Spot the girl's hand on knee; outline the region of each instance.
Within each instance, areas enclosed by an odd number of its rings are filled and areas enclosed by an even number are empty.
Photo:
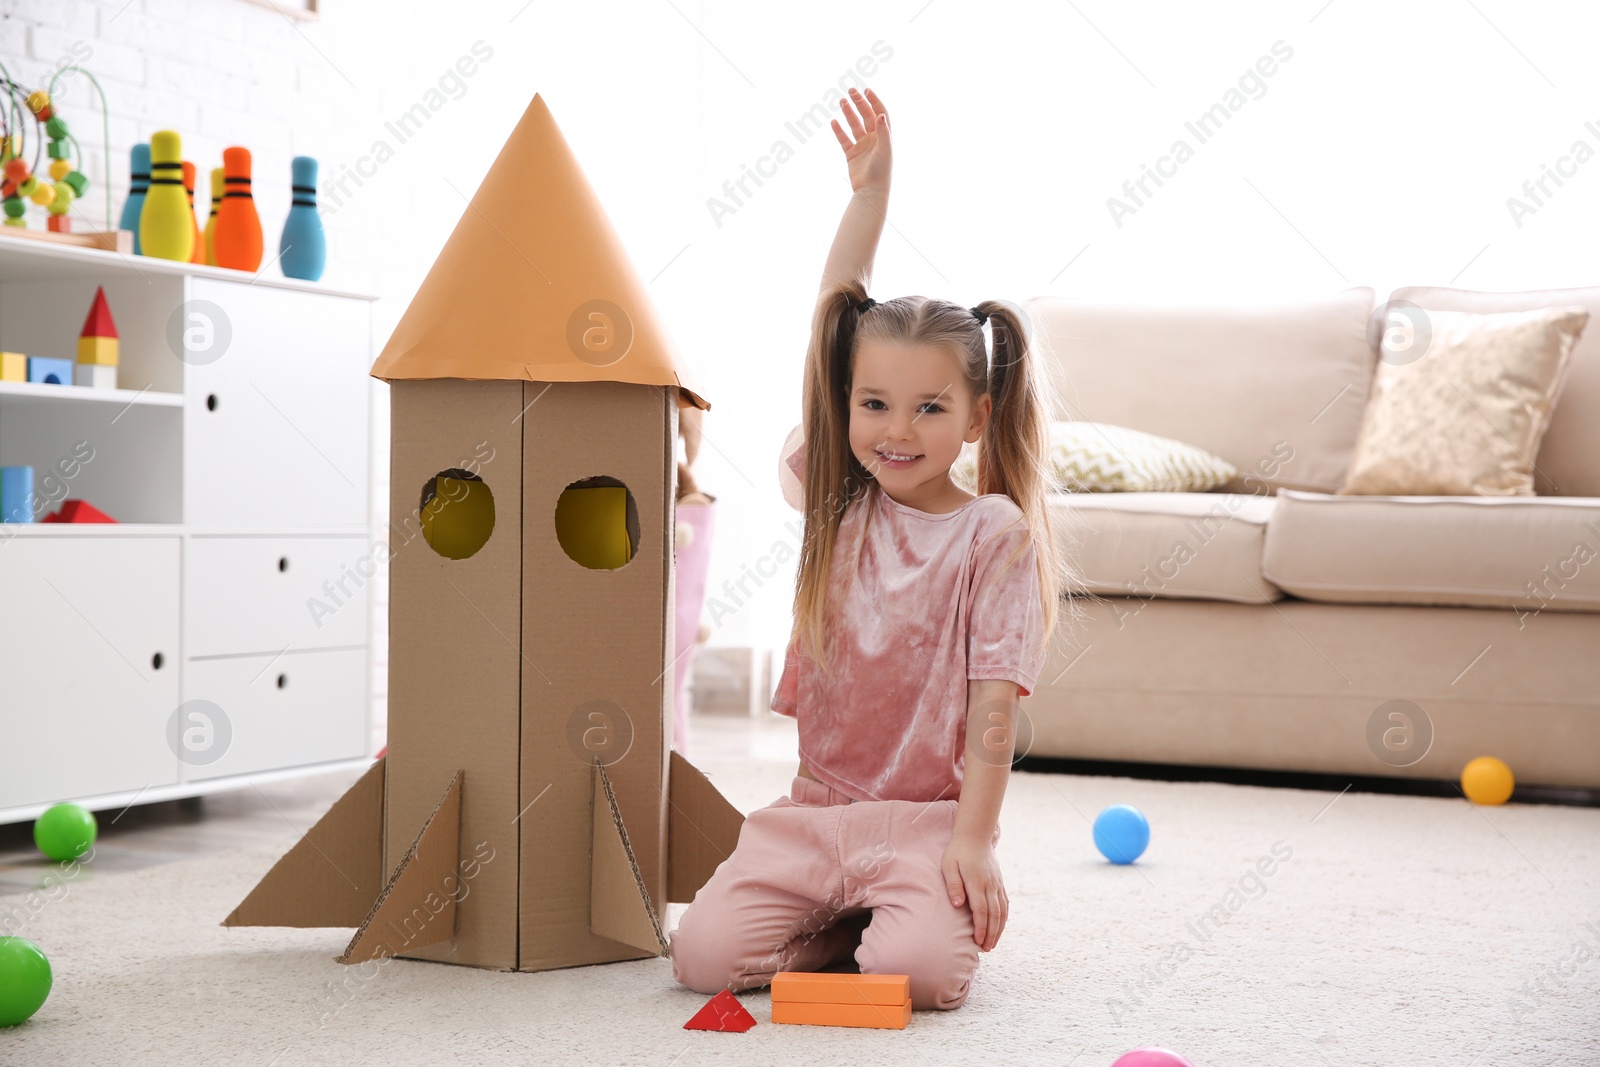
[[[884,191],[889,187],[892,161],[887,112],[878,96],[868,88],[864,96],[860,90],[851,87],[848,98],[840,100],[840,107],[850,127],[850,135],[846,134],[836,118],[830,125],[845,153],[852,190]]]
[[[971,909],[974,926],[974,939],[984,952],[990,951],[998,941],[1008,918],[1009,903],[992,843],[958,836],[952,839],[942,855],[942,871],[952,905],[958,907],[966,903]]]

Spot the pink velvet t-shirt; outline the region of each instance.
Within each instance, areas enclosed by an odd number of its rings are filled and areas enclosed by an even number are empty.
[[[836,629],[834,675],[828,679],[792,635],[771,710],[797,719],[800,757],[818,780],[858,800],[934,800],[959,798],[965,761],[968,679],[1007,679],[1031,693],[1045,658],[1039,644],[1043,621],[1033,544],[1019,507],[1003,494],[985,494],[949,513],[931,514],[897,503],[875,484],[846,508],[832,560],[828,603]],[[804,443],[785,460],[803,483]],[[1023,547],[1016,559],[1003,566],[1020,543]]]

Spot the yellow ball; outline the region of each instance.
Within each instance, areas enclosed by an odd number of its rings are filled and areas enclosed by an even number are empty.
[[[72,165],[70,161],[62,159],[52,160],[49,170],[51,178],[59,181],[72,171]]]
[[[29,197],[35,204],[48,207],[56,197],[55,189],[50,185],[39,183]]]
[[[1491,756],[1481,756],[1470,761],[1463,770],[1461,777],[1461,787],[1467,798],[1476,804],[1485,805],[1499,805],[1505,803],[1511,795],[1514,787],[1514,777],[1508,765],[1499,759]]]

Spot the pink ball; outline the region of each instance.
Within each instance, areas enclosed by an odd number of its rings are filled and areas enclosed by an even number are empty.
[[[1194,1067],[1187,1059],[1166,1049],[1154,1048],[1144,1048],[1130,1051],[1114,1062],[1113,1067]]]

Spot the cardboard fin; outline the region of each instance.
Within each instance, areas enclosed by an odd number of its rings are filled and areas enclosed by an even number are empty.
[[[275,865],[220,925],[227,926],[358,927],[378,897],[383,882],[382,855],[385,761],[379,758]]]
[[[346,964],[358,963],[449,940],[456,932],[457,897],[446,887],[455,879],[459,857],[461,794],[464,772],[457,771],[439,802],[400,861],[338,962]],[[442,904],[437,910],[430,906],[430,898],[437,898]]]
[[[625,829],[609,777],[596,758],[593,777],[590,928],[593,933],[653,954],[664,955],[669,951],[655,910],[652,905]]]
[[[668,832],[668,902],[689,903],[724,859],[732,853],[738,841],[744,817],[696,767],[674,749],[670,753],[668,798],[670,805]]]

